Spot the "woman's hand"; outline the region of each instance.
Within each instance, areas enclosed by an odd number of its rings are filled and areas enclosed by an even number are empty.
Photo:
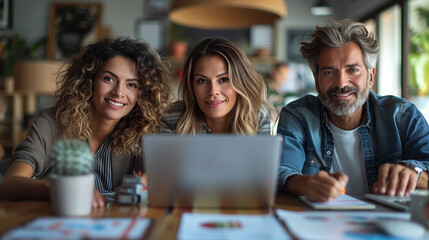
[[[141,179],[142,185],[146,187],[147,185],[147,175],[145,172],[141,177]]]
[[[94,186],[93,198],[92,207],[95,208],[100,208],[104,207],[106,202],[107,202],[107,200]]]

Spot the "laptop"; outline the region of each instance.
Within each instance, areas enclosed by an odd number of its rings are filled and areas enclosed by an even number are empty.
[[[411,208],[411,196],[402,196],[404,197],[398,196],[390,196],[378,194],[368,193],[364,196],[368,199],[387,206],[394,208],[398,210],[409,212]]]
[[[161,135],[148,135],[143,138],[143,155],[148,184],[148,200],[151,207],[203,208],[266,208],[274,205],[277,181],[277,172],[281,156],[282,142],[282,137],[265,135],[249,136],[225,135],[199,135],[195,136],[185,135],[159,134]]]

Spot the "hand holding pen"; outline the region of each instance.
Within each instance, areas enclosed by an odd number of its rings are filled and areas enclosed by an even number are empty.
[[[325,171],[329,172],[329,171],[325,163],[324,162],[315,150],[312,151],[316,159]],[[342,191],[341,189],[341,194],[346,194],[346,189],[345,191],[346,182],[343,186]],[[339,177],[338,181],[342,180],[339,178],[342,176],[334,173],[329,175],[333,176],[332,177],[336,178],[337,175]]]
[[[320,202],[324,202],[329,201],[336,198],[341,194],[345,194],[345,187],[348,181],[348,176],[344,174],[339,172],[331,173],[328,172],[329,170],[324,162],[321,158],[317,153],[317,152],[313,150],[313,154],[323,169],[317,173],[313,176],[310,177],[309,185],[312,185],[312,190],[307,192],[306,197],[311,201]]]
[[[285,188],[288,193],[300,196],[305,196],[309,201],[318,202],[326,202],[337,198],[340,194],[345,192],[345,187],[348,181],[348,176],[344,174],[339,172],[331,173],[327,172],[329,170],[319,156],[314,150],[313,152],[315,157],[319,162],[323,169],[315,174],[311,175],[296,174],[289,177],[286,181]]]

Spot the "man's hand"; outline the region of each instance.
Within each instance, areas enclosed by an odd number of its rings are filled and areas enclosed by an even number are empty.
[[[293,194],[298,195],[302,195],[306,196],[308,200],[315,202],[326,202],[332,200],[336,198],[340,195],[347,184],[348,180],[348,176],[344,174],[338,172],[331,174],[325,171],[321,171],[313,176],[303,175],[295,175],[290,177],[286,183],[286,187],[287,191]]]
[[[411,169],[408,168],[400,164],[393,164],[387,163],[379,166],[379,172],[377,181],[373,184],[373,192],[379,194],[383,194],[391,196],[400,196],[409,195],[411,191],[415,190],[417,183],[417,173]]]

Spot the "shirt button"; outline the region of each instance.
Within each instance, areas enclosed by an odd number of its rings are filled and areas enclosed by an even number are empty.
[[[316,162],[313,160],[310,161],[312,165],[313,164]]]
[[[327,155],[331,155],[331,151],[328,150],[326,153]]]

